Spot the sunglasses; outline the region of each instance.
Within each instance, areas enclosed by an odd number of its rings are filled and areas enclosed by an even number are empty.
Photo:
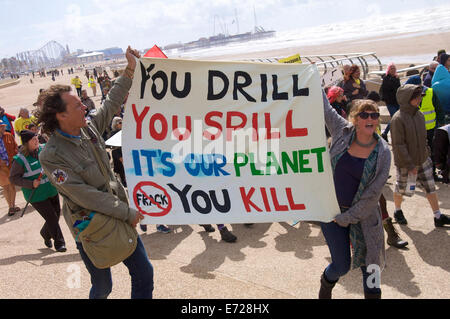
[[[373,113],[369,113],[364,111],[358,114],[358,116],[362,119],[368,119],[370,115],[371,119],[375,120],[379,118],[380,114],[380,113],[377,112]]]

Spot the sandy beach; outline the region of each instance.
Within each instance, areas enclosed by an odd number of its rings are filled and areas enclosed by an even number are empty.
[[[429,61],[435,56],[437,51],[446,47],[446,44],[450,43],[450,32],[442,32],[442,33],[419,35],[412,33],[398,34],[387,37],[372,37],[361,39],[357,39],[350,41],[338,42],[319,45],[303,46],[280,49],[275,48],[271,50],[260,52],[252,52],[235,55],[231,54],[225,55],[221,55],[208,58],[216,60],[227,59],[244,59],[261,58],[284,57],[299,53],[301,55],[339,54],[342,53],[358,53],[375,52],[380,59],[392,57],[411,57],[411,61],[403,62],[405,64],[413,63],[417,64],[431,62],[422,58],[417,59],[417,56],[429,55]],[[393,60],[394,64],[397,61]]]
[[[302,222],[292,228],[288,223],[256,224],[250,229],[240,225],[231,225],[233,232],[239,239],[235,244],[229,244],[221,241],[219,232],[207,233],[198,225],[174,226],[169,234],[158,233],[154,225],[149,225],[147,233],[139,231],[155,271],[155,284],[154,297],[167,299],[174,298],[251,298],[310,299],[317,298],[320,274],[330,261],[330,253],[318,226]],[[52,249],[46,248],[39,234],[44,219],[30,206],[21,219],[20,212],[11,218],[7,216],[7,205],[4,199],[0,201],[0,272],[3,278],[0,282],[0,296],[5,299],[54,298],[88,298],[90,286],[90,278],[64,220],[60,220],[68,249],[66,253],[57,253]],[[432,213],[423,191],[419,190],[412,198],[407,198],[402,206],[409,225],[403,226],[395,225],[403,239],[409,242],[407,249],[401,250],[386,245],[387,266],[382,275],[383,298],[403,299],[407,298],[440,299],[449,297],[450,287],[449,275],[450,269],[449,228],[434,228]],[[407,35],[384,38],[379,37],[317,46],[307,46],[238,55],[215,56],[208,59],[245,59],[267,57],[282,57],[298,53],[302,55],[359,52],[376,52],[379,57],[413,56],[429,55],[430,61],[438,50],[444,48],[449,50],[450,32],[417,36]],[[32,108],[40,88],[45,88],[54,83],[69,84],[71,77],[64,66],[64,76],[57,77],[55,83],[50,77],[34,79],[31,85],[29,77],[22,77],[18,85],[0,89],[0,104],[7,112],[17,116],[20,107]],[[363,299],[361,270],[353,270],[340,280],[333,292],[335,298]],[[112,268],[114,286],[110,298],[130,298],[130,282],[127,268],[122,263]],[[450,215],[450,189],[448,185],[436,183],[442,213]],[[389,179],[383,190],[391,217],[393,214],[393,192],[395,180],[395,169],[392,164]],[[22,193],[18,188],[16,204],[22,208],[26,205]],[[93,95],[83,72],[78,72],[89,94]],[[93,97],[95,104],[100,105],[100,95]],[[421,63],[426,62],[411,59],[410,63]]]

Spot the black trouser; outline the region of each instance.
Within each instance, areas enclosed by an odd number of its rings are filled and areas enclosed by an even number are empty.
[[[82,87],[78,88],[76,88],[77,92],[77,94],[80,98],[81,96]]]
[[[32,203],[31,204],[45,220],[45,223],[42,228],[40,232],[41,236],[46,240],[53,239],[55,248],[57,249],[66,244],[59,224],[59,219],[61,211],[59,197],[58,195],[47,199],[43,201]]]
[[[433,158],[433,142],[435,130],[435,128],[431,129],[426,131],[427,135],[427,143],[430,148],[431,153],[430,157]],[[433,175],[434,177],[436,173],[436,169],[434,161],[432,161],[433,163]]]

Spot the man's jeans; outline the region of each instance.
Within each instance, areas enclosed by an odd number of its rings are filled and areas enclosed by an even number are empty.
[[[153,269],[143,244],[139,236],[138,235],[137,246],[133,254],[123,261],[123,262],[128,269],[131,277],[131,282],[132,286],[131,291],[131,299],[151,299],[153,290]],[[106,299],[112,290],[112,280],[110,268],[100,269],[94,266],[84,251],[81,242],[76,242],[78,248],[82,259],[91,276],[91,283],[92,285],[89,296],[90,299]]]

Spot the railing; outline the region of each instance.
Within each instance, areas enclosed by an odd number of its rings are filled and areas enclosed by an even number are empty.
[[[419,71],[418,76],[419,74],[422,78],[423,73],[427,71],[427,67],[429,67],[429,64],[423,64],[415,66],[399,69],[398,68],[397,73],[401,74],[402,73],[406,73],[409,71],[417,70]],[[379,71],[375,71],[369,72],[369,75],[376,75],[380,76],[380,77],[386,73],[386,70],[381,70]],[[410,76],[404,75],[406,76],[402,76],[401,78],[405,78]]]
[[[381,62],[377,57],[375,52],[369,52],[367,53],[357,53],[337,54],[319,55],[315,55],[301,56],[302,61],[306,60],[310,63],[314,63],[318,66],[321,71],[326,72],[328,68],[335,68],[340,65],[349,64],[359,64],[361,67],[361,76],[365,81],[372,72],[369,71],[369,66],[373,65],[380,70],[374,72],[382,72],[383,68]],[[274,63],[283,57],[274,57],[272,58],[251,59],[250,61],[257,62],[265,62]],[[374,60],[375,63],[368,63],[369,58]]]

